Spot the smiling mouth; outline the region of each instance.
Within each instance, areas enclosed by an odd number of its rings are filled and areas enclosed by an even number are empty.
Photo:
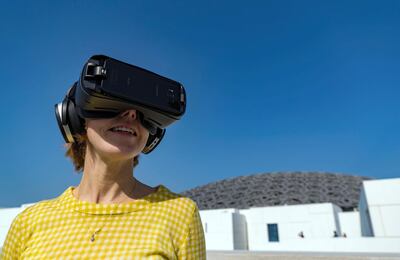
[[[137,134],[135,130],[131,128],[125,127],[114,127],[108,130],[115,133],[117,133],[130,136],[137,136]]]

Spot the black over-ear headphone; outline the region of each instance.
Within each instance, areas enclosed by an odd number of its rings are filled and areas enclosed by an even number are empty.
[[[79,116],[76,109],[75,102],[74,98],[77,85],[75,82],[74,84],[68,91],[62,102],[55,105],[55,113],[57,120],[59,128],[63,136],[64,140],[68,143],[72,143],[77,142],[74,135],[81,134],[85,133],[84,123],[84,119]],[[151,130],[145,147],[142,152],[146,155],[155,149],[161,141],[164,136],[166,129],[157,128]],[[149,124],[146,122],[140,122],[146,127]]]

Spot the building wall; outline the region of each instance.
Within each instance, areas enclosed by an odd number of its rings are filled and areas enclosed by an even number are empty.
[[[320,239],[333,237],[334,231],[338,232],[334,215],[338,208],[328,202],[321,204],[315,204],[284,206],[280,206],[257,208],[252,208],[240,211],[240,213],[246,216],[248,232],[248,236],[249,250],[268,250],[278,243],[290,240],[315,239]],[[277,224],[279,237],[279,242],[270,242],[268,236],[267,224]],[[299,237],[299,232],[303,232],[304,238]]]
[[[232,214],[233,218],[233,229],[234,249],[237,250],[246,250],[248,249],[247,230],[247,224],[245,216],[242,214],[240,214],[239,210],[236,210],[236,212]]]
[[[362,219],[368,220],[368,213],[372,227],[371,233],[376,237],[391,237],[396,238],[400,237],[400,178],[394,178],[396,179],[372,180],[363,182],[363,187],[364,193],[361,195],[365,197],[362,198],[367,205],[367,210],[362,210]],[[364,228],[368,226],[364,222],[362,226]],[[364,233],[368,235],[368,227]],[[364,201],[360,200],[360,204]]]
[[[233,250],[234,248],[233,214],[237,211],[234,209],[221,209],[219,210],[204,210],[200,211],[200,216],[201,218],[205,236],[207,249],[212,250]]]
[[[374,232],[373,232],[371,220],[368,207],[367,199],[364,187],[362,186],[360,193],[360,199],[358,208],[359,210],[360,217],[360,221],[361,235],[364,237],[372,237],[374,236]]]
[[[342,232],[341,225],[339,217],[339,214],[342,213],[342,209],[336,205],[332,204],[333,210],[333,216],[334,216],[336,232],[337,232],[338,236],[341,236]]]
[[[345,232],[347,238],[353,238],[357,237],[357,238],[361,237],[361,227],[360,216],[359,212],[355,211],[353,212],[339,212],[338,215],[341,228],[341,232],[342,236]]]

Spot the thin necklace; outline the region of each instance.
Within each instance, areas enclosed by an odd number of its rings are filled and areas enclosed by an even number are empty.
[[[96,240],[96,236],[104,227],[109,221],[105,221],[100,228],[95,229],[95,231],[94,232],[90,232],[91,236],[90,237],[90,241],[93,242]],[[134,177],[133,191],[134,189],[135,191],[137,181]],[[78,201],[79,199],[79,188],[77,191]],[[111,218],[111,213],[110,216]],[[114,203],[115,205],[115,202]]]

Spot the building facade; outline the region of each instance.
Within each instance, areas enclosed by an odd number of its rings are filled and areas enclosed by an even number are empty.
[[[206,238],[207,250],[246,250],[279,251],[335,252],[390,253],[400,253],[400,179],[387,179],[385,180],[367,180],[363,182],[359,204],[359,210],[349,211],[344,211],[339,207],[331,203],[320,203],[312,204],[257,207],[246,209],[226,209],[204,210],[200,211]]]

